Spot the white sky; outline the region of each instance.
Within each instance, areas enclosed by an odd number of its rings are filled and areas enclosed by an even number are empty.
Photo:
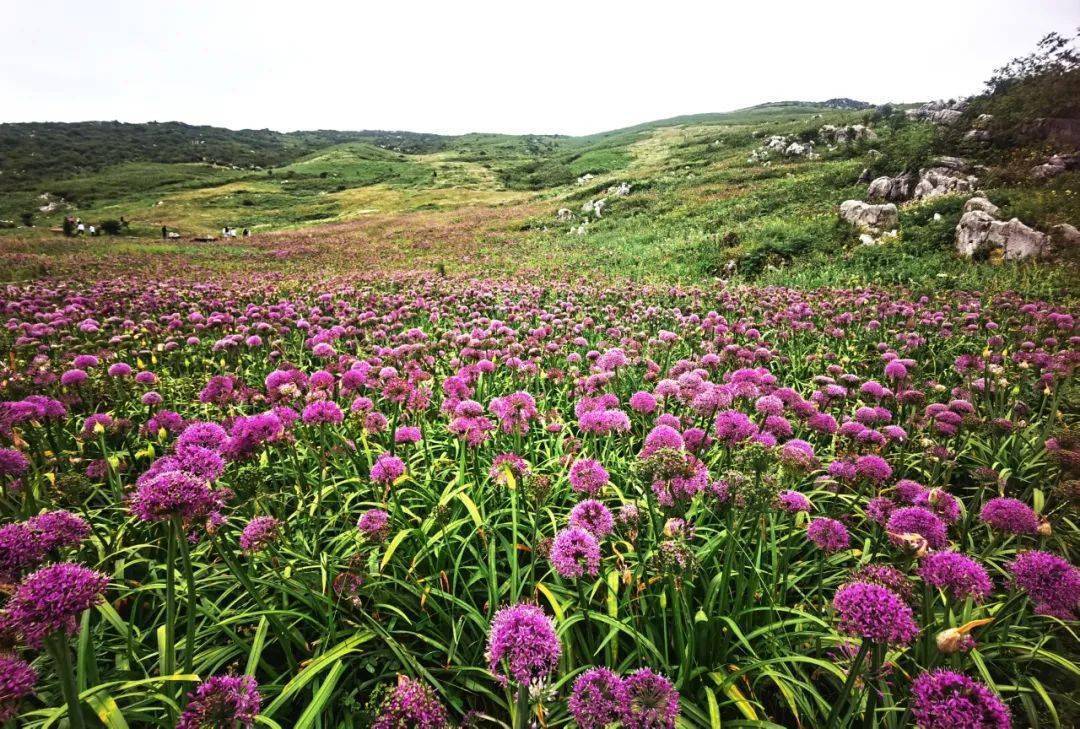
[[[925,100],[977,92],[994,67],[1030,50],[1050,30],[1070,34],[1080,23],[1080,0],[849,0],[803,2],[576,1],[367,2],[195,0],[2,0],[4,31],[0,51],[0,121],[177,120],[235,128],[312,129],[400,129],[436,132],[591,133],[682,114],[730,110],[767,101],[847,96],[872,102]]]

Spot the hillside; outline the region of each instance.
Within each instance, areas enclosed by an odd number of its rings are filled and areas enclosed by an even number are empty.
[[[880,176],[917,176],[943,159],[960,159],[1005,220],[1014,217],[1039,232],[1080,220],[1076,169],[1046,180],[1033,180],[1026,171],[1065,148],[1045,135],[1016,140],[1030,120],[1016,114],[1016,98],[1049,117],[1058,110],[1031,102],[1051,96],[1028,83],[1009,83],[1002,92],[959,104],[871,106],[854,100],[772,102],[730,112],[681,116],[583,137],[485,134],[446,136],[400,132],[305,132],[233,131],[172,123],[141,125],[108,123],[1,125],[0,217],[15,225],[4,248],[18,259],[15,275],[46,270],[108,252],[145,253],[137,239],[158,236],[162,225],[180,234],[182,241],[155,243],[155,254],[181,246],[186,253],[217,262],[230,257],[225,248],[201,249],[186,241],[232,226],[256,233],[250,245],[303,246],[307,262],[345,270],[363,264],[403,269],[435,266],[451,270],[591,271],[642,278],[689,279],[718,276],[809,285],[890,282],[927,287],[1018,286],[1041,291],[1066,288],[1073,273],[1071,262],[1035,276],[1026,268],[974,266],[955,257],[952,243],[965,199],[945,188],[900,205],[895,245],[860,245],[859,232],[836,218],[841,201],[866,199],[868,182]],[[56,257],[66,247],[41,244],[67,215],[90,222],[125,219],[128,240]],[[983,130],[978,120],[995,110],[1006,127]],[[253,251],[241,241],[229,248],[241,261]],[[1076,111],[1058,102],[1062,116]]]

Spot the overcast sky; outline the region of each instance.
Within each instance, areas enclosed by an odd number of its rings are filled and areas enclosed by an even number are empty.
[[[873,102],[923,100],[977,92],[993,68],[1030,49],[1048,31],[1069,33],[1080,24],[1080,0],[925,0],[808,2],[655,0],[651,2],[576,0],[469,2],[362,2],[287,1],[3,0],[5,35],[0,46],[0,121],[172,120],[237,128],[308,129],[399,129],[434,132],[591,133],[682,114],[729,110],[768,101],[846,96]]]

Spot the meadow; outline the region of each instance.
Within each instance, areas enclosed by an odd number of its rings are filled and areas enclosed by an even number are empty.
[[[1080,334],[1074,308],[1011,292],[910,294],[899,288],[819,289],[594,280],[401,273],[321,274],[320,251],[257,241],[237,248],[235,269],[176,251],[99,257],[99,269],[9,284],[4,288],[0,425],[0,560],[5,586],[0,663],[0,717],[24,727],[582,727],[1068,727],[1077,721],[1076,633],[1080,572],[1073,564],[1080,468],[1075,369]]]

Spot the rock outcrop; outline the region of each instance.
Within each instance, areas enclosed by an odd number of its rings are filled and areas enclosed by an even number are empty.
[[[1000,209],[986,198],[979,196],[971,198],[965,202],[962,212],[966,213],[974,210],[978,210],[986,213],[995,218],[1000,215]]]
[[[978,183],[978,178],[965,172],[970,169],[965,160],[953,157],[943,157],[935,160],[935,167],[921,169],[917,177],[909,173],[893,177],[883,176],[874,179],[868,187],[867,199],[876,202],[891,202],[900,203],[911,199],[920,200],[951,194],[962,194],[974,191]]]
[[[871,204],[863,201],[853,200],[847,200],[840,205],[839,217],[865,233],[874,233],[879,234],[896,226],[898,222],[898,211],[896,205],[891,203],[881,204]]]
[[[1000,221],[984,210],[974,209],[964,213],[956,228],[955,246],[958,254],[966,258],[985,259],[999,254],[1006,260],[1018,260],[1045,257],[1049,251],[1049,239],[1047,235],[1031,228],[1015,218],[1008,221]]]
[[[1073,154],[1054,154],[1044,163],[1031,168],[1030,174],[1033,179],[1042,181],[1050,179],[1070,170],[1075,169],[1080,165],[1080,156]]]
[[[818,133],[821,140],[827,143],[836,144],[841,144],[858,141],[872,141],[877,139],[878,135],[870,128],[861,124],[855,124],[839,127],[832,125],[825,125],[821,127]]]

